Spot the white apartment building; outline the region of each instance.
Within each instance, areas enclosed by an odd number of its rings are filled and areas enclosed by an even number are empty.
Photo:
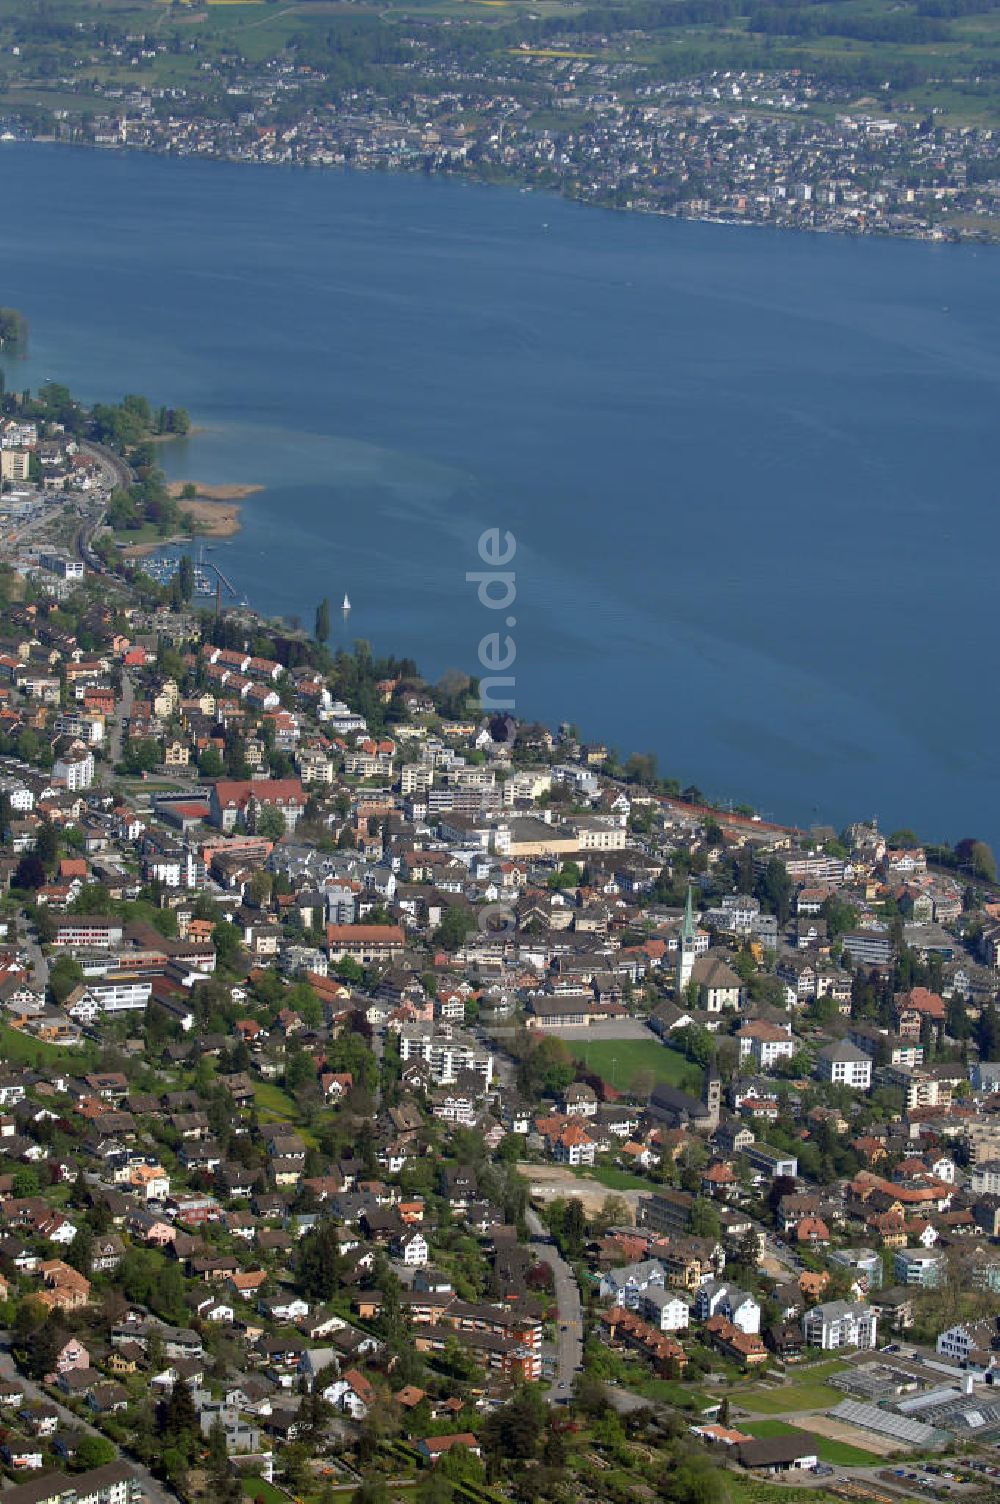
[[[63,754],[56,760],[53,770],[53,780],[63,783],[70,792],[88,788],[93,784],[95,767],[93,755],[89,750],[80,749]]]
[[[806,1312],[802,1319],[803,1337],[808,1345],[828,1350],[852,1346],[862,1350],[876,1346],[877,1316],[871,1308],[859,1302],[834,1301],[819,1305]]]
[[[818,1079],[859,1090],[869,1090],[872,1082],[872,1057],[847,1040],[842,1040],[818,1051],[816,1071]]]

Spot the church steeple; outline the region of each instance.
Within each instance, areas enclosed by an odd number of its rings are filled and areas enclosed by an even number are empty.
[[[685,911],[681,935],[682,941],[690,941],[693,945],[694,937],[694,924],[692,898],[692,888],[689,881],[687,888]]]
[[[679,996],[683,992],[691,978],[696,956],[696,930],[693,913],[692,890],[689,882],[687,892],[684,917],[679,938],[677,975],[677,989]]]

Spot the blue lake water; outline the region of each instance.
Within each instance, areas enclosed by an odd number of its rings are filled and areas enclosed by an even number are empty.
[[[17,210],[0,223],[0,301],[23,309],[32,324],[29,358],[7,372],[17,386],[58,378],[89,400],[135,391],[188,408],[205,431],[162,451],[171,476],[265,485],[244,507],[242,532],[213,555],[257,609],[311,619],[317,600],[349,592],[355,609],[345,627],[335,611],[334,639],[412,655],[430,678],[452,665],[475,671],[478,641],[499,624],[466,582],[483,528],[495,526],[516,536],[516,709],[631,750],[655,750],[662,770],[785,819],[910,823],[929,838],[999,837],[994,595],[1000,550],[1000,256],[995,250],[815,237],[614,215],[531,194],[417,177],[275,170],[10,144],[0,148],[0,193]]]

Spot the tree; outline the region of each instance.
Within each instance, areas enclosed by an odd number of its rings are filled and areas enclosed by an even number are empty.
[[[351,1504],[389,1504],[389,1496],[387,1484],[383,1479],[368,1479],[360,1484],[351,1495]]]
[[[599,1214],[595,1221],[598,1230],[605,1230],[612,1227],[626,1227],[631,1224],[632,1216],[628,1203],[623,1196],[610,1194],[605,1197]]]
[[[78,1441],[76,1449],[76,1462],[81,1469],[88,1471],[95,1468],[105,1466],[115,1460],[118,1452],[114,1444],[107,1437],[91,1434],[84,1434]]]
[[[217,1502],[227,1494],[232,1473],[229,1458],[225,1430],[220,1418],[216,1416],[209,1433],[205,1468],[213,1499]]]
[[[204,749],[200,756],[198,765],[200,774],[206,778],[220,778],[225,770],[222,755],[218,748],[210,745]]]
[[[57,859],[59,846],[57,833],[51,821],[46,818],[41,821],[36,833],[34,853],[46,870],[51,870]]]
[[[17,1170],[13,1175],[12,1189],[14,1197],[20,1199],[36,1196],[39,1194],[39,1180],[36,1171],[28,1166]]]
[[[159,743],[151,738],[137,738],[127,742],[123,754],[123,762],[126,772],[130,774],[137,774],[154,771],[161,761],[161,751]]]
[[[957,843],[955,849],[955,858],[960,867],[968,866],[976,878],[991,883],[997,882],[997,867],[995,857],[989,845],[978,839],[967,837]]]
[[[325,644],[329,640],[330,632],[330,602],[325,596],[316,608],[314,633],[316,641],[321,644]]]
[[[32,853],[28,853],[21,857],[13,878],[13,887],[30,891],[36,890],[44,885],[46,881],[46,875],[44,867],[38,857]]]
[[[178,1379],[175,1383],[165,1407],[163,1426],[164,1434],[186,1448],[198,1429],[197,1415],[189,1385],[184,1379]]]
[[[220,920],[212,929],[212,941],[219,961],[222,965],[233,964],[236,960],[242,947],[239,932],[233,924],[226,920]]]
[[[994,1004],[987,1004],[982,1010],[975,1031],[981,1060],[994,1061],[1000,1059],[1000,1012]]]
[[[730,1496],[726,1475],[723,1470],[698,1453],[688,1451],[676,1461],[661,1481],[661,1495],[672,1504],[727,1504]]]
[[[84,1275],[90,1278],[94,1249],[94,1237],[93,1230],[87,1223],[83,1223],[78,1228],[74,1238],[66,1250],[64,1256],[65,1262]]]
[[[457,904],[452,904],[447,909],[440,924],[434,933],[434,943],[449,951],[458,950],[471,930],[475,928],[475,918],[470,910]]]
[[[859,915],[856,907],[832,895],[823,902],[822,911],[827,923],[829,937],[832,941],[842,934],[853,930],[857,924]]]
[[[586,1214],[582,1202],[577,1198],[573,1198],[566,1202],[553,1202],[551,1223],[553,1234],[563,1251],[574,1257],[578,1257],[582,1254],[587,1232]]]
[[[771,857],[754,885],[754,893],[768,913],[776,915],[780,924],[786,923],[789,917],[793,887],[792,881],[782,861],[777,857]]]
[[[179,592],[182,600],[186,603],[192,599],[195,580],[193,563],[189,555],[183,554],[179,561],[177,571],[177,579]]]
[[[544,1402],[532,1387],[522,1385],[509,1402],[489,1415],[482,1428],[482,1441],[484,1450],[498,1460],[527,1460],[537,1455],[545,1425]]]
[[[703,1198],[697,1198],[692,1205],[690,1216],[690,1230],[693,1235],[706,1238],[716,1239],[720,1236],[721,1228],[720,1220],[717,1212],[710,1202]]]
[[[66,956],[61,956],[51,964],[49,975],[49,983],[55,1003],[61,1006],[72,991],[84,981],[84,972],[78,961]]]
[[[315,1065],[311,1056],[304,1050],[300,1049],[289,1055],[286,1060],[285,1077],[285,1085],[287,1090],[292,1093],[299,1091],[315,1078]]]
[[[967,1009],[967,1000],[959,994],[955,993],[948,1000],[946,1006],[946,1033],[954,1040],[963,1041],[970,1037],[972,1028]]]
[[[268,840],[274,842],[279,841],[286,834],[286,823],[284,813],[274,805],[266,805],[261,811],[256,822],[256,833]]]
[[[26,1348],[26,1369],[29,1376],[36,1380],[42,1380],[53,1370],[56,1358],[65,1339],[65,1333],[58,1321],[50,1317],[29,1336]]]
[[[315,1225],[300,1241],[296,1258],[295,1277],[296,1286],[305,1297],[321,1303],[328,1301],[341,1286],[346,1266],[340,1247],[336,1226],[331,1220],[323,1220]]]
[[[187,1457],[177,1446],[169,1446],[162,1451],[161,1458],[163,1468],[168,1478],[175,1488],[182,1489],[186,1480],[187,1468]]]
[[[575,1376],[573,1382],[574,1405],[589,1419],[598,1419],[606,1413],[609,1407],[608,1395],[604,1382],[595,1374],[583,1370]]]
[[[441,1471],[439,1466],[435,1466],[420,1479],[415,1490],[416,1504],[451,1504],[455,1492],[452,1484]]]

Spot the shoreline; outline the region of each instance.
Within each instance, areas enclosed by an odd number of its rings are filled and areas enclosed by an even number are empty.
[[[687,200],[668,209],[645,203],[621,204],[573,192],[568,184],[540,184],[515,174],[455,170],[443,166],[431,171],[430,176],[487,187],[497,187],[555,197],[583,208],[697,224],[710,224],[727,228],[756,229],[811,235],[831,235],[851,240],[894,240],[939,247],[988,249],[1000,247],[1000,216],[988,227],[978,225],[974,233],[964,233],[952,227],[942,233],[937,226],[902,227],[879,223],[825,224],[793,223],[733,215],[720,205],[700,212],[685,212]],[[205,152],[190,160],[253,168],[281,168],[299,171],[386,172],[396,175],[413,175],[423,170],[421,164],[398,163],[384,168],[359,162],[264,161],[218,152]],[[169,148],[158,149],[144,142],[104,143],[61,139],[50,136],[31,136],[18,139],[17,144],[67,147],[102,152],[127,152],[174,160],[188,160]]]
[[[200,503],[215,505],[222,503],[239,503],[266,488],[261,484],[208,484],[195,481],[176,480],[167,483],[167,490],[172,499],[186,502],[189,506]],[[195,486],[195,495],[185,499],[183,492],[186,486]]]
[[[182,441],[207,432],[205,426],[192,425],[185,433],[172,433],[157,434],[150,437],[149,442],[155,445],[162,445]]]
[[[164,548],[192,543],[198,539],[230,539],[241,530],[241,504],[251,496],[266,489],[262,484],[205,484],[197,482],[174,481],[167,484],[168,494],[180,505],[184,515],[190,517],[195,525],[194,530],[177,532],[165,538],[129,545],[119,551],[122,559],[139,559],[155,553]],[[184,498],[181,494],[186,485],[195,485],[196,496]]]

